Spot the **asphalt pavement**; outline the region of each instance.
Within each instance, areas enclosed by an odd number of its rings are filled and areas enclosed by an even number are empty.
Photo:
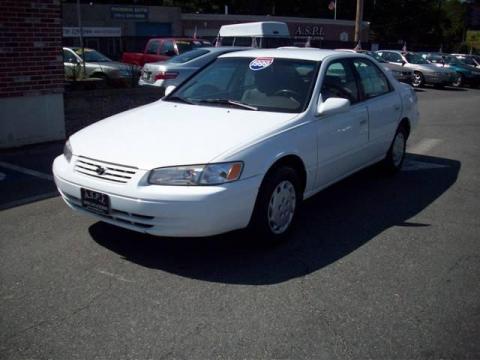
[[[53,143],[0,152],[0,359],[246,359],[480,359],[480,89],[441,89],[426,88],[418,92],[422,122],[409,140],[408,154],[404,168],[396,177],[387,177],[373,166],[327,189],[305,202],[291,242],[275,247],[258,246],[258,241],[241,232],[201,239],[158,238],[117,228],[71,211],[56,194],[50,168],[54,155],[61,153],[63,144]]]

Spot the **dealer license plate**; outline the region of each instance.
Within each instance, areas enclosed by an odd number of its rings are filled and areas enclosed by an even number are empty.
[[[110,214],[110,200],[108,195],[98,192],[82,188],[81,189],[81,201],[82,205],[85,209],[99,214],[106,215]]]

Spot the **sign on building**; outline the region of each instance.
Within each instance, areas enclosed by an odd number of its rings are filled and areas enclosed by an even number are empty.
[[[111,19],[130,20],[147,20],[149,16],[149,11],[148,7],[128,6],[113,6],[109,9],[111,9]]]
[[[83,27],[83,37],[121,37],[121,27]],[[63,27],[63,37],[77,37],[80,35],[80,31],[78,27]]]
[[[340,41],[344,42],[348,42],[349,40],[349,35],[348,33],[344,31],[345,32],[341,32],[339,36]]]

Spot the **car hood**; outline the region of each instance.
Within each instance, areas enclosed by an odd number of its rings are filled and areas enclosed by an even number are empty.
[[[214,159],[221,159],[221,155],[256,142],[288,126],[298,115],[290,113],[275,113],[209,106],[199,106],[160,101],[121,113],[84,128],[70,137],[73,154],[123,165],[135,166],[141,169],[148,170],[158,167],[207,163]]]

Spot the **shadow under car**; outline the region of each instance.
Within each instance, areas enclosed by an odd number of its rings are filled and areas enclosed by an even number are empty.
[[[459,161],[427,156],[407,154],[402,171],[393,177],[385,176],[378,166],[372,166],[324,190],[305,202],[299,214],[290,241],[276,246],[259,245],[263,242],[244,231],[238,231],[207,238],[162,238],[138,233],[100,222],[93,224],[89,229],[92,238],[100,245],[120,255],[126,260],[153,269],[157,269],[189,278],[213,282],[257,285],[279,283],[314,272],[346,256],[385,230],[393,226],[424,227],[430,224],[409,223],[410,219],[427,207],[455,183],[461,166]]]

